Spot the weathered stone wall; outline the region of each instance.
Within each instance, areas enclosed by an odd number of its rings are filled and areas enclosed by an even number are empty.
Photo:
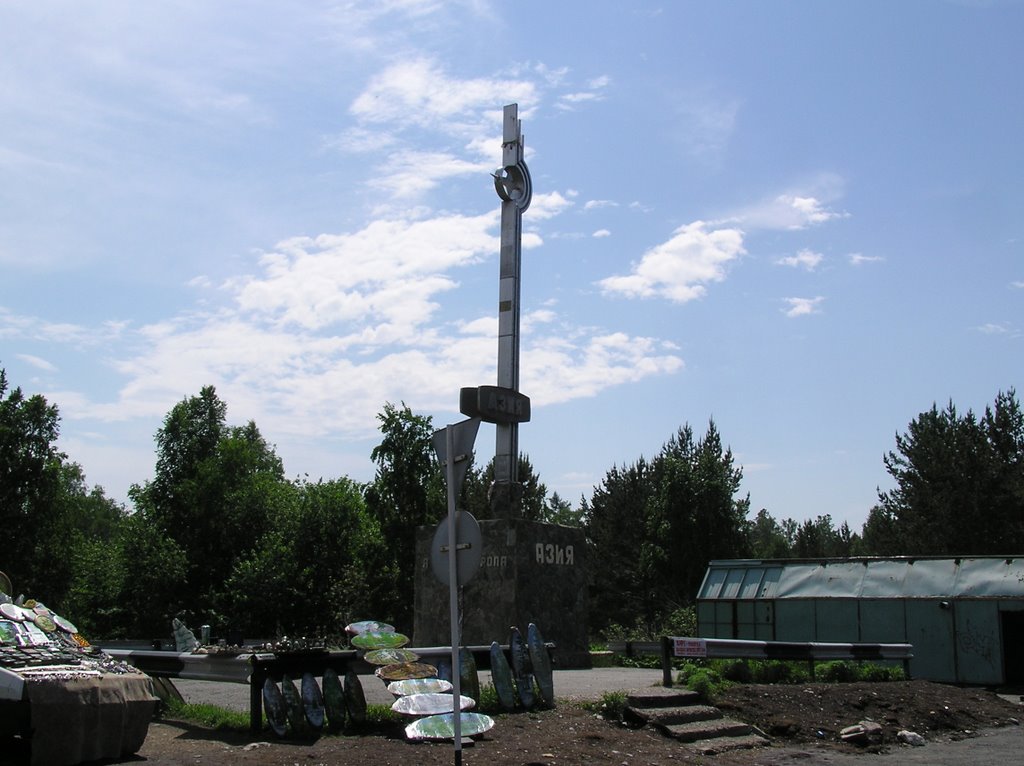
[[[545,640],[555,642],[554,662],[560,667],[580,667],[588,664],[588,601],[584,535],[580,529],[520,520],[501,519],[480,521],[483,550],[481,568],[463,589],[462,610],[463,620],[462,643],[466,645],[487,645],[496,640],[502,644],[507,644],[510,626],[516,625],[524,633],[529,622],[537,623]],[[417,561],[413,641],[416,646],[449,645],[450,637],[448,588],[435,578],[430,566],[430,547],[435,528],[422,527],[417,530]]]

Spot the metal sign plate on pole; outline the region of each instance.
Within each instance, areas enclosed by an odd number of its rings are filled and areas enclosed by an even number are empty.
[[[478,387],[465,387],[460,389],[460,412],[470,417],[477,417],[486,422],[498,424],[502,423],[507,424],[528,422],[531,417],[530,398],[524,394],[512,389],[496,386],[483,385]]]
[[[479,523],[468,511],[455,511],[457,585],[462,588],[479,570],[482,558],[482,537]],[[433,573],[438,580],[447,586],[450,582],[449,559],[450,552],[449,539],[449,519],[446,518],[439,523],[435,531],[430,550],[430,560]]]
[[[464,480],[470,465],[475,441],[481,420],[477,417],[469,419],[434,432],[431,441],[436,454],[441,465],[447,467],[449,451],[448,444],[448,436],[450,432],[452,438],[453,470],[450,480],[456,496]],[[450,476],[446,470],[446,483]]]

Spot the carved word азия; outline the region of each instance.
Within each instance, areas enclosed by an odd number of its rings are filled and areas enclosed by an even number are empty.
[[[537,543],[535,547],[536,554],[536,562],[542,564],[570,565],[574,565],[574,545],[569,545],[561,546],[561,545]]]

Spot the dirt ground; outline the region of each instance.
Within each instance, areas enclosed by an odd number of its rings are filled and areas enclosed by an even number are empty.
[[[929,744],[917,751],[958,740],[968,740],[995,727],[1012,727],[1018,735],[1017,721],[1024,709],[988,691],[916,681],[872,684],[808,684],[788,686],[738,685],[731,688],[716,701],[727,716],[755,724],[772,738],[771,747],[712,756],[701,755],[649,728],[634,730],[606,720],[574,702],[559,704],[555,709],[494,716],[497,724],[491,731],[461,751],[463,764],[514,764],[518,766],[558,766],[562,764],[603,764],[628,765],[678,763],[738,765],[788,763],[797,758],[803,763],[832,763],[850,753],[883,753],[883,759],[896,765],[906,747],[895,742],[896,731],[909,728],[925,737]],[[377,766],[407,766],[411,764],[452,764],[455,757],[452,743],[407,743],[400,724],[377,725],[356,734],[301,740],[275,740],[267,731],[257,736],[213,731],[191,723],[162,718],[153,724],[143,748],[135,757],[117,763],[143,763],[152,766],[223,766],[242,763],[254,766],[326,766],[330,764],[373,764]],[[861,749],[838,741],[839,730],[868,718],[883,726],[883,744]],[[1024,736],[1014,736],[1004,745],[1013,756],[1003,762],[1018,762]],[[861,755],[857,761],[874,762],[872,755]]]

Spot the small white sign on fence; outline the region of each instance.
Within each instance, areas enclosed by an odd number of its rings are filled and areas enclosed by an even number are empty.
[[[673,652],[675,657],[707,657],[707,647],[705,639],[689,638],[673,638]]]

